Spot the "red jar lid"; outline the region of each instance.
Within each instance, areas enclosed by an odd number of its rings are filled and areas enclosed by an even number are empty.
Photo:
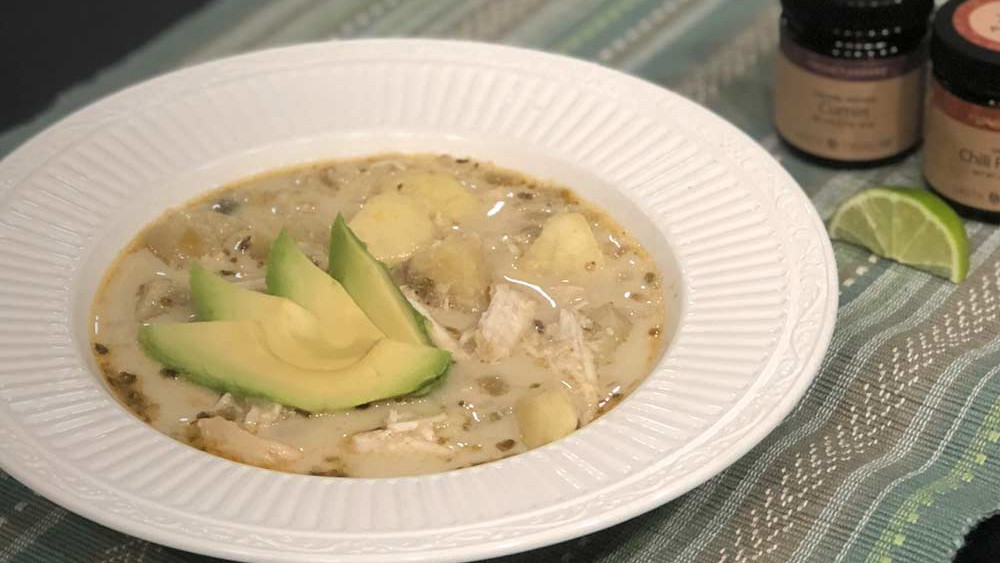
[[[959,86],[966,90],[1000,97],[1000,0],[951,0],[940,9],[935,18],[931,48],[931,57],[935,74],[947,83]]]

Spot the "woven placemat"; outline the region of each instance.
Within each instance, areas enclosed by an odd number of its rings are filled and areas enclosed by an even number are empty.
[[[1000,235],[992,226],[968,223],[973,255],[969,281],[957,286],[877,258],[857,248],[835,244],[841,287],[839,319],[831,347],[817,380],[795,411],[770,437],[724,473],[676,501],[616,527],[566,543],[505,559],[511,561],[707,561],[939,562],[950,560],[971,525],[1000,508]],[[618,68],[679,91],[718,112],[757,139],[791,171],[825,217],[840,200],[862,188],[878,184],[922,185],[918,154],[897,165],[865,171],[836,172],[816,167],[792,157],[779,143],[769,122],[772,63],[777,41],[778,8],[773,0],[339,0],[289,0],[281,2],[215,2],[184,20],[89,83],[65,91],[53,108],[30,123],[0,134],[1,155],[62,115],[132,82],[191,63],[269,46],[342,37],[381,36],[439,36],[503,42],[564,53]],[[0,562],[204,562],[210,559],[154,545],[107,529],[64,511],[0,472]]]

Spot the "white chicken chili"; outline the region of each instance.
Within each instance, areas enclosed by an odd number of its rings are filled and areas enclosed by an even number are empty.
[[[649,253],[612,218],[569,190],[485,163],[447,156],[390,154],[320,163],[275,171],[243,180],[165,213],[132,241],[106,275],[93,304],[95,357],[114,395],[137,416],[165,434],[220,457],[281,471],[343,477],[377,477],[424,474],[481,464],[523,452],[562,436],[606,413],[643,380],[663,350],[665,315],[661,274]],[[273,401],[259,393],[247,396],[197,384],[183,369],[153,360],[139,342],[140,326],[197,321],[188,276],[195,264],[239,287],[264,292],[270,246],[283,228],[313,263],[326,270],[332,223],[339,213],[374,258],[384,263],[403,296],[424,319],[429,343],[450,353],[452,362],[445,378],[413,393],[338,410],[310,412]],[[217,353],[238,356],[242,342]]]

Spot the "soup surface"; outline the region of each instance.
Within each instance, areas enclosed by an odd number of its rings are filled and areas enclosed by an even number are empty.
[[[112,391],[125,406],[159,431],[198,448],[234,460],[283,471],[331,476],[374,477],[422,474],[475,465],[514,455],[568,431],[529,427],[557,411],[579,428],[605,413],[641,382],[663,350],[663,279],[651,257],[618,223],[571,191],[475,160],[445,156],[390,154],[320,163],[275,171],[240,181],[164,214],[138,235],[108,272],[93,304],[94,355]],[[263,291],[270,242],[285,228],[314,263],[326,269],[331,222],[340,212],[376,258],[382,260],[415,308],[432,321],[429,331],[434,344],[451,352],[454,362],[443,384],[421,397],[397,397],[334,412],[308,413],[261,399],[223,393],[188,381],[183,373],[148,358],[136,338],[142,324],[194,321],[187,272],[194,261],[241,287]]]

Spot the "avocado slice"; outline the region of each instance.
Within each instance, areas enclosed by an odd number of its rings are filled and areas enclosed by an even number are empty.
[[[338,214],[331,230],[331,240],[329,250],[329,272],[344,288],[365,313],[388,338],[406,343],[429,345],[430,341],[425,326],[425,319],[415,311],[393,282],[387,269],[368,252],[364,244],[347,225],[342,215]]]
[[[196,262],[190,269],[190,284],[193,307],[199,320],[206,321],[259,321],[262,325],[266,345],[277,356],[304,369],[339,369],[354,362],[374,345],[374,341],[360,341],[354,338],[349,327],[341,327],[340,331],[334,330],[319,322],[316,316],[290,300],[238,287],[220,278]]]
[[[196,262],[191,265],[189,272],[189,282],[193,307],[198,320],[205,321],[228,320],[264,320],[276,314],[286,301],[279,298],[258,292],[242,288],[219,277],[200,264]]]
[[[303,369],[270,352],[264,323],[253,321],[219,321],[144,325],[139,329],[139,341],[148,355],[167,366],[176,369],[189,379],[203,385],[244,395],[261,397],[289,406],[312,412],[333,411],[412,392],[447,371],[451,362],[449,353],[440,349],[383,339],[349,365],[340,369],[324,370]]]
[[[407,394],[407,397],[416,398],[422,398],[442,387],[446,380],[447,374],[443,373],[442,375],[427,382],[417,389]]]
[[[289,299],[314,314],[327,329],[344,335],[344,346],[370,347],[385,336],[358,306],[339,282],[313,263],[300,249],[294,239],[283,229],[270,247],[266,276],[268,292],[272,295]],[[354,341],[349,342],[348,337]]]

